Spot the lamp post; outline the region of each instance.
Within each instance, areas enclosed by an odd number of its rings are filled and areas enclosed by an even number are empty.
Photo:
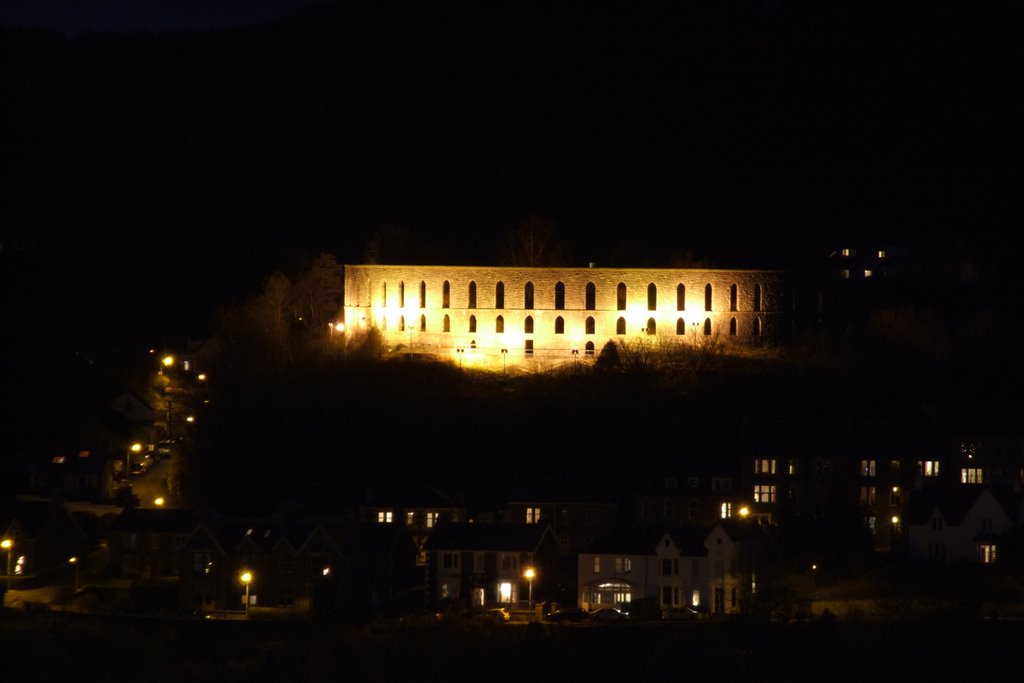
[[[79,561],[77,556],[73,556],[68,559],[69,563],[73,565],[75,571],[74,586],[74,590],[77,592],[79,588]]]
[[[250,571],[246,570],[241,574],[240,579],[245,587],[244,608],[246,617],[248,616],[249,604],[249,588],[253,577]]]
[[[461,371],[462,368],[462,361],[465,350],[464,348],[458,348],[456,350],[458,355],[459,361],[459,365]]]
[[[536,576],[536,570],[532,567],[527,567],[524,572],[524,576],[528,581],[528,603],[532,621],[533,611],[533,606],[532,589],[533,581]]]
[[[508,352],[508,348],[502,348],[501,351],[502,356],[503,360],[503,374],[505,373],[506,367],[506,361]]]
[[[4,538],[0,544],[0,545],[6,552],[5,592],[9,591],[10,585],[11,563],[11,554],[13,546],[13,541],[9,538]]]

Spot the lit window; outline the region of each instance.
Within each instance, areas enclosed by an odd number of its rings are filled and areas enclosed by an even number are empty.
[[[876,496],[876,488],[872,486],[860,487],[860,504],[867,506],[874,505]]]
[[[886,251],[884,250],[878,250],[877,255],[878,259],[882,259],[886,258]]]
[[[436,525],[439,517],[439,512],[427,512],[425,516],[426,518],[426,527],[431,528]]]
[[[412,510],[406,513],[406,526],[413,526],[415,519],[415,514]]]
[[[860,472],[861,476],[873,477],[876,476],[876,460],[860,460]]]
[[[541,513],[541,507],[526,507],[526,524],[535,524],[540,521]]]
[[[389,510],[390,511],[378,511],[377,515],[379,523],[392,523],[393,519],[393,512]]]
[[[776,485],[754,485],[754,502],[763,503],[774,503],[776,500]]]
[[[865,525],[872,535],[875,535],[876,531],[877,518],[874,516],[865,517]]]
[[[776,459],[755,459],[754,464],[754,472],[757,474],[776,474]]]
[[[961,473],[961,481],[965,484],[976,484],[983,483],[983,472],[982,468],[962,468]]]
[[[849,279],[850,275],[850,270],[848,269],[840,269],[840,274],[843,279]]]
[[[997,558],[997,546],[994,544],[985,544],[980,546],[979,545],[980,557],[980,561],[986,564],[995,563]]]
[[[843,248],[841,251],[841,255],[845,257],[853,256],[854,252],[854,251],[848,248]]]
[[[700,597],[700,590],[693,590],[691,598],[691,606],[695,607],[699,606],[701,602]]]
[[[499,584],[499,601],[505,603],[512,603],[512,585],[508,582],[503,582]]]
[[[873,275],[873,271],[870,269],[865,269],[864,272],[864,277],[867,278],[871,278]]]
[[[918,474],[927,477],[935,477],[939,476],[940,470],[940,465],[939,461],[918,461]]]
[[[720,505],[720,516],[722,519],[726,519],[732,516],[732,502],[722,502]]]

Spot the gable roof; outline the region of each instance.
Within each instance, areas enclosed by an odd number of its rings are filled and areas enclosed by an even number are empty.
[[[199,517],[195,511],[186,509],[136,508],[126,508],[118,514],[110,526],[110,532],[172,533],[190,533],[194,530]]]
[[[910,498],[907,516],[910,525],[926,525],[937,508],[946,524],[958,525],[985,492],[990,493],[1011,521],[1017,520],[1021,506],[1021,494],[1011,489],[995,488],[988,484],[949,484],[940,486],[912,490]]]
[[[550,534],[554,537],[549,525],[541,524],[457,523],[453,522],[444,522],[436,526],[423,547],[428,550],[504,551],[509,552],[534,552],[540,545],[545,535]]]

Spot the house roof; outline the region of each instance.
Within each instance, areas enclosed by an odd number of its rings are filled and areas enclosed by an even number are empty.
[[[912,525],[926,525],[937,507],[945,522],[952,525],[958,525],[985,490],[990,492],[1011,520],[1017,520],[1021,509],[1021,493],[1007,487],[1000,487],[987,484],[948,484],[940,486],[916,489],[911,492],[907,515],[908,523]]]
[[[382,489],[372,489],[367,492],[363,503],[363,507],[441,508],[456,508],[461,506],[458,502],[445,493],[425,483],[419,482],[408,482]]]
[[[618,527],[581,549],[581,553],[596,554],[653,555],[659,542],[667,533],[684,555],[703,555],[706,551],[703,543],[711,530],[705,528],[688,526],[640,525]]]
[[[434,528],[424,547],[428,550],[466,550],[487,551],[532,552],[536,550],[545,534],[550,533],[550,526],[541,524],[499,524],[443,522]]]
[[[180,509],[137,508],[126,509],[119,513],[110,526],[110,532],[173,533],[189,533],[193,531],[198,521],[198,516],[194,510]]]
[[[0,507],[0,533],[5,533],[15,522],[22,534],[29,538],[35,538],[56,515],[64,515],[74,525],[74,520],[67,512],[66,508],[60,503],[47,500],[22,500],[17,498]]]
[[[617,505],[617,498],[598,485],[583,480],[576,476],[567,477],[549,476],[530,486],[514,493],[510,498],[510,502],[543,503],[579,503]]]

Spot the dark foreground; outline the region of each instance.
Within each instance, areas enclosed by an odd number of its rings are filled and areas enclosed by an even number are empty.
[[[68,615],[7,615],[0,622],[0,655],[11,680],[174,681],[350,680],[355,681],[507,681],[650,680],[651,675],[697,681],[799,680],[804,681],[973,680],[981,670],[989,680],[1014,680],[1019,664],[1017,649],[1024,636],[1024,622],[947,619],[848,623],[816,622],[783,625],[737,620],[720,622],[614,624],[599,626],[441,624],[405,627],[341,627],[306,623],[165,621],[81,618]]]

